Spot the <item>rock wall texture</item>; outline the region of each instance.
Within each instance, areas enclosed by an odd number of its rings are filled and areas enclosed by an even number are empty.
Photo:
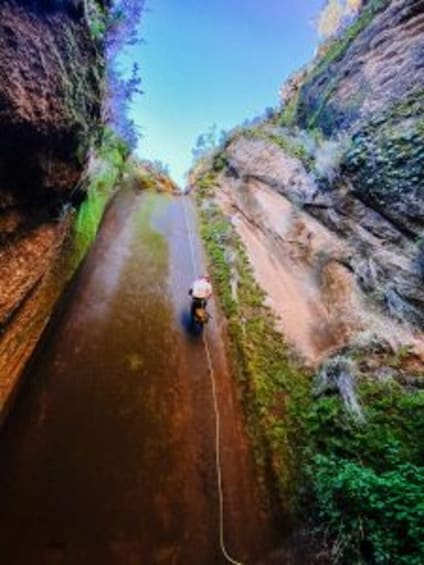
[[[81,198],[83,189],[81,182],[101,119],[104,82],[104,59],[90,32],[84,2],[75,0],[3,0],[0,4],[0,413],[3,399],[33,348],[57,297],[57,292],[44,293],[42,300],[36,297],[49,277],[70,227],[69,203]],[[30,336],[25,332],[30,326],[33,330]]]
[[[280,116],[248,129],[237,130],[207,163],[194,174],[192,184],[201,175],[213,173],[217,178],[216,201],[232,220],[248,249],[257,276],[281,317],[284,332],[305,356],[316,360],[334,346],[340,347],[356,333],[369,330],[390,339],[413,340],[420,347],[424,325],[424,95],[424,2],[417,0],[369,1],[357,21],[309,67],[296,74],[282,90],[285,106]],[[283,303],[293,301],[302,319],[311,321],[298,339],[302,325]],[[260,246],[268,255],[269,263],[266,268],[259,258]],[[273,282],[277,278],[287,283],[276,294]],[[318,332],[327,337],[322,344],[317,342]],[[279,195],[280,199],[270,199],[269,190]]]
[[[416,91],[422,78],[424,63],[424,0],[373,0],[368,3],[352,30],[328,47],[327,53],[314,64],[300,88],[297,121],[303,127],[310,126],[319,127],[327,134],[349,128],[356,122],[373,116],[399,100]]]
[[[3,194],[12,192],[16,198],[34,204],[35,200],[51,201],[54,197],[53,193],[65,195],[73,190],[80,177],[101,109],[102,60],[92,39],[84,17],[73,10],[65,9],[48,10],[14,1],[5,1],[0,7],[0,182]]]

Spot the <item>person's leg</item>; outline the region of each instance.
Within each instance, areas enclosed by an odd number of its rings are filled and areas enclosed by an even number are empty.
[[[193,317],[194,317],[196,309],[199,309],[197,308],[201,307],[201,301],[197,298],[193,297],[192,301],[191,312]]]

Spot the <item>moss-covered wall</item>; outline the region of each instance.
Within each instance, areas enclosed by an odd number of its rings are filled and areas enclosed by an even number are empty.
[[[311,562],[358,563],[385,563],[420,564],[424,558],[424,544],[420,533],[424,525],[424,392],[416,387],[424,387],[424,377],[409,350],[394,351],[390,345],[372,337],[363,339],[363,344],[345,350],[327,364],[321,374],[316,376],[295,361],[282,336],[276,331],[274,315],[265,304],[265,295],[256,283],[246,250],[229,219],[216,204],[216,194],[228,173],[217,154],[211,166],[193,180],[201,221],[201,233],[209,260],[209,267],[217,293],[227,319],[234,374],[241,392],[247,422],[265,495],[274,513],[285,524],[286,534],[302,523],[303,543],[310,544]],[[340,395],[339,387],[350,388],[358,404],[360,417],[347,406]],[[412,363],[410,370],[416,375],[402,383],[392,378],[408,362]]]
[[[403,101],[374,116],[365,126],[360,128],[353,136],[351,146],[346,154],[344,166],[347,173],[352,179],[356,192],[371,205],[380,210],[401,229],[418,237],[423,229],[424,213],[424,185],[421,181],[424,177],[424,92],[420,91],[410,95]]]
[[[302,531],[317,541],[316,562],[420,565],[424,560],[424,419],[424,370],[421,356],[409,346],[391,346],[394,328],[417,335],[424,326],[424,293],[422,287],[424,268],[424,207],[423,71],[422,60],[423,38],[420,26],[423,1],[369,0],[357,21],[329,45],[306,71],[300,72],[287,88],[288,97],[281,114],[247,129],[240,129],[193,171],[192,179],[202,221],[202,233],[217,291],[227,319],[233,364],[265,489],[271,487],[274,511],[294,526],[300,520]],[[261,181],[312,216],[350,247],[342,262],[353,273],[372,316],[377,311],[385,315],[390,342],[383,337],[386,328],[366,327],[320,366],[315,375],[295,361],[283,337],[275,331],[274,319],[254,278],[247,253],[225,209],[240,202],[230,191],[241,189],[260,161]],[[298,162],[311,184],[288,182],[271,157],[277,149]],[[261,140],[245,151],[246,139]],[[216,197],[222,186],[225,195]],[[266,226],[266,215],[260,223]]]

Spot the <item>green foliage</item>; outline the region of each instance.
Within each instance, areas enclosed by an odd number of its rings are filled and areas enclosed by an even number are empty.
[[[106,205],[114,191],[117,183],[123,171],[128,153],[128,148],[122,140],[114,135],[110,129],[104,131],[102,142],[97,153],[97,163],[89,179],[86,198],[79,208],[74,224],[74,262],[78,264],[88,248],[94,240]]]
[[[316,398],[302,418],[305,422],[305,455],[309,458],[318,453],[337,456],[344,459],[349,458],[364,462],[380,470],[386,469],[391,465],[392,457],[394,453],[405,462],[413,461],[420,465],[424,463],[424,411],[424,392],[407,393],[397,384],[391,382],[383,384],[365,378],[358,388],[361,404],[365,410],[366,425],[360,425],[351,419],[337,396]]]
[[[299,99],[299,92],[297,92],[295,96],[293,96],[286,106],[283,109],[280,120],[280,125],[286,127],[293,127],[296,123],[296,117],[298,109]]]
[[[102,40],[106,32],[106,24],[105,22],[101,17],[90,20],[90,31],[93,38],[98,41]]]
[[[122,164],[129,156],[130,152],[127,143],[121,138],[110,128],[105,128],[102,135],[101,142],[98,149],[98,155],[115,167],[120,168]]]
[[[94,40],[100,42],[104,40],[107,30],[107,23],[108,17],[106,11],[99,3],[94,1],[90,1],[87,5],[88,13],[87,17],[91,34]]]
[[[312,130],[322,128],[322,131],[329,132],[334,129],[336,117],[332,109],[327,106],[327,104],[333,93],[337,83],[337,79],[334,77],[329,80],[325,88],[321,94],[312,112],[308,117],[306,121],[306,126],[308,130]]]
[[[199,204],[203,198],[209,197],[213,195],[216,182],[217,175],[215,171],[209,171],[205,174],[197,181],[196,186],[197,187],[196,194],[197,200]]]
[[[220,152],[214,156],[213,163],[213,168],[214,172],[219,173],[225,170],[228,166],[228,162],[224,152],[220,151],[222,152]]]
[[[314,493],[320,510],[318,516],[332,546],[333,562],[353,563],[370,562],[378,564],[395,563],[413,565],[420,565],[424,560],[424,540],[422,536],[424,529],[424,468],[409,464],[396,463],[394,469],[380,473],[359,463],[317,455],[311,471],[315,488]]]
[[[417,532],[423,531],[424,507],[424,393],[407,393],[396,383],[379,383],[366,378],[359,387],[360,401],[365,410],[366,425],[359,425],[351,419],[336,396],[319,398],[303,413],[304,431],[304,472],[301,507],[309,512],[314,509],[313,521],[317,532],[326,536],[335,562],[352,563],[422,563],[424,547]]]

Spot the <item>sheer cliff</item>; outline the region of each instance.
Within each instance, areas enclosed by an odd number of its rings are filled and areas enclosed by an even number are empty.
[[[275,506],[305,544],[312,542],[310,563],[421,563],[424,553],[419,532],[423,527],[423,471],[424,341],[424,182],[424,3],[420,0],[369,0],[348,28],[320,48],[314,61],[288,80],[281,90],[282,107],[266,117],[232,131],[222,145],[201,158],[191,172],[189,182],[199,208],[203,236],[215,282],[227,319],[236,375],[242,391],[251,435],[257,446],[257,463],[280,497]]]
[[[102,134],[102,110],[105,92],[105,64],[103,43],[94,35],[90,19],[106,7],[104,3],[73,1],[56,1],[4,0],[0,6],[0,331],[0,413],[19,374],[49,316],[61,284],[53,275],[55,264],[63,253],[64,243],[69,238],[74,220],[73,206],[77,206],[84,199],[92,167],[93,149]],[[62,282],[68,277],[62,264]]]
[[[422,1],[368,2],[358,19],[344,35],[328,45],[322,54],[283,88],[283,111],[253,127],[235,130],[209,163],[201,162],[191,181],[196,185],[196,177],[212,172],[217,174],[216,201],[231,218],[253,257],[252,263],[289,339],[306,357],[318,360],[330,350],[346,344],[355,332],[368,329],[380,331],[383,327],[386,339],[394,334],[409,336],[412,342],[424,327],[423,258],[424,197],[422,179],[424,175],[423,120],[424,46]]]

